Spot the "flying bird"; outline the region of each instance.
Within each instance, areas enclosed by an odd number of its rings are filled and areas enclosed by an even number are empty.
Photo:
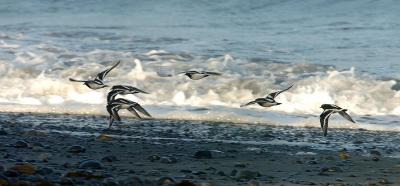
[[[254,104],[257,104],[263,107],[269,107],[274,106],[282,104],[277,102],[276,103],[275,98],[280,94],[288,90],[293,87],[294,83],[287,88],[286,89],[275,92],[269,94],[264,98],[258,98],[253,101],[252,101],[240,106],[241,107],[243,107]]]
[[[142,106],[137,103],[126,99],[120,98],[118,98],[107,104],[106,108],[109,114],[110,114],[109,119],[109,127],[111,127],[114,120],[121,121],[118,111],[122,109],[126,109],[138,118],[140,119],[142,118],[137,111],[149,117],[152,117]]]
[[[338,113],[343,117],[349,121],[353,123],[355,123],[355,121],[346,113],[347,109],[344,109],[336,105],[332,104],[322,104],[320,108],[321,108],[324,110],[320,116],[320,121],[321,127],[323,131],[323,135],[325,136],[327,135],[328,125],[328,121],[330,116],[335,113]]]
[[[182,72],[178,74],[183,74],[187,76],[188,77],[193,80],[197,80],[202,79],[211,75],[219,76],[223,74],[215,72],[201,71],[184,71],[186,72]]]
[[[115,99],[115,98],[118,94],[122,95],[133,94],[140,93],[149,94],[149,93],[132,86],[124,85],[116,85],[114,86],[113,86],[107,96],[107,103],[109,103]]]
[[[85,85],[91,89],[95,90],[100,89],[106,87],[108,87],[108,85],[105,85],[103,81],[104,79],[110,71],[120,64],[120,62],[119,60],[116,64],[109,68],[99,73],[94,80],[78,80],[71,78],[69,78],[70,81],[77,82],[84,82],[84,86]]]

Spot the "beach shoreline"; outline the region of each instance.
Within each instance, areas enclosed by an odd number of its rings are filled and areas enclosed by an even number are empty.
[[[133,185],[137,184],[148,185],[162,183],[167,186],[171,181],[158,182],[161,178],[169,177],[178,182],[186,180],[197,185],[312,185],[383,185],[400,183],[400,159],[391,158],[399,149],[378,145],[378,140],[385,141],[385,136],[391,136],[391,132],[377,132],[361,130],[333,129],[324,140],[318,128],[305,128],[235,124],[183,121],[147,120],[143,121],[128,119],[124,122],[116,124],[112,129],[91,127],[91,122],[99,122],[106,117],[91,116],[57,115],[30,116],[26,114],[12,115],[2,113],[0,131],[1,183],[48,183],[52,185],[68,184],[83,185]],[[62,126],[61,120],[65,123],[83,122],[87,124],[79,127],[70,124]],[[353,140],[339,144],[340,138]],[[15,119],[9,121],[6,116]],[[27,117],[32,119],[27,123]]]

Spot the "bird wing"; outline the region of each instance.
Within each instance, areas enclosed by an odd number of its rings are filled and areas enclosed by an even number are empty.
[[[95,79],[95,81],[97,80],[102,81],[103,81],[103,80],[110,71],[120,64],[120,61],[117,62],[117,63],[108,69],[107,69],[103,71],[98,74],[97,75]]]
[[[119,105],[115,104],[108,104],[106,107],[108,112],[110,115],[110,117],[112,117],[117,120],[119,121],[121,120],[119,114],[118,115],[119,108],[118,110]]]
[[[281,93],[286,91],[293,87],[294,84],[291,85],[287,88],[279,91],[268,94],[266,98],[275,99],[275,97],[276,97]]]
[[[71,78],[69,78],[70,81],[77,82],[86,82],[86,80],[78,80]]]
[[[138,92],[146,94],[151,94],[147,92],[137,88],[133,87],[132,88],[133,90]]]
[[[134,106],[133,107],[140,112],[149,117],[152,117],[144,108],[137,103],[132,105]]]
[[[130,107],[127,109],[127,110],[133,114],[138,118],[141,119],[140,115],[138,114],[134,108]]]
[[[110,114],[109,121],[109,127],[110,129],[113,123],[114,119]]]
[[[257,103],[256,101],[252,101],[245,104],[239,106],[242,107],[243,107]]]
[[[213,72],[203,71],[202,73],[209,75],[215,75],[219,76],[223,74],[217,72]]]
[[[346,111],[347,110],[342,110],[338,112],[340,115],[349,121],[353,123],[355,123],[355,121],[350,117],[351,116],[347,114]]]
[[[324,110],[320,116],[320,121],[321,127],[323,131],[324,136],[326,136],[327,135],[328,123],[329,118],[334,111],[332,110]]]

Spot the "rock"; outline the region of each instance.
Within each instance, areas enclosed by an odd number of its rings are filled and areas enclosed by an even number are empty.
[[[3,175],[7,177],[18,177],[20,174],[16,171],[12,170],[8,170],[4,172],[3,171]]]
[[[140,178],[136,176],[132,176],[134,177],[130,177],[122,181],[120,181],[120,185],[135,186],[144,186],[143,180]]]
[[[240,163],[236,163],[234,166],[234,167],[241,168],[245,168],[246,166],[246,164],[244,163],[238,162]]]
[[[0,130],[0,135],[8,135],[8,134],[5,130],[1,129]]]
[[[183,169],[181,170],[180,171],[180,172],[185,173],[191,173],[192,171],[191,170]]]
[[[156,155],[152,155],[146,158],[152,162],[159,160],[160,160],[160,156]]]
[[[226,176],[226,174],[222,171],[218,171],[216,174],[220,176]]]
[[[169,177],[162,177],[157,180],[157,185],[163,186],[164,185],[172,185],[176,184],[176,182],[173,178]]]
[[[83,153],[87,150],[82,146],[76,145],[72,146],[68,149],[69,154],[70,153]]]
[[[374,161],[378,161],[381,160],[377,157],[373,157],[372,160]]]
[[[260,181],[252,179],[253,180],[250,180],[247,184],[247,186],[262,186],[262,183]]]
[[[47,175],[51,174],[52,172],[53,174],[53,170],[47,167],[41,167],[43,168],[39,168],[36,173],[44,176]]]
[[[191,173],[194,175],[204,175],[208,173],[201,171],[200,171],[195,171]]]
[[[314,160],[311,160],[307,162],[309,165],[319,164]]]
[[[101,162],[113,162],[118,161],[117,157],[113,155],[109,155],[111,156],[106,156],[101,159]]]
[[[102,169],[103,167],[103,166],[99,161],[93,160],[86,160],[82,161],[79,165],[78,168],[83,169]]]
[[[248,180],[255,179],[257,177],[261,176],[261,174],[259,172],[255,171],[246,170],[242,170],[238,172],[235,176],[236,179],[241,180]]]
[[[376,156],[381,156],[381,153],[379,151],[375,150],[371,150],[370,153],[371,155]]]
[[[36,166],[32,165],[34,164],[26,163],[18,163],[8,169],[11,170],[12,170],[17,172],[21,174],[27,175],[31,175],[34,174],[37,170]]]
[[[198,186],[192,182],[191,182],[187,180],[184,180],[179,183],[174,186]]]
[[[177,162],[177,160],[173,157],[161,157],[160,160],[161,163],[172,164],[178,163]]]
[[[197,151],[194,156],[194,158],[199,159],[210,159],[214,158],[212,156],[212,152],[210,151]]]
[[[230,174],[230,176],[234,177],[238,172],[236,169],[233,169]]]
[[[386,185],[391,184],[388,180],[384,178],[380,178],[378,182],[379,183],[383,185]]]
[[[62,185],[75,185],[72,179],[70,178],[63,177],[63,179],[62,177],[59,183]]]
[[[20,140],[16,142],[15,141],[14,147],[17,148],[25,148],[29,147],[29,144],[27,142]]]
[[[104,184],[102,185],[107,186],[119,186],[119,184],[112,178],[108,178],[103,181]]]

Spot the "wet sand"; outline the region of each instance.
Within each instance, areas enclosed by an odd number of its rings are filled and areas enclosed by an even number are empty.
[[[400,185],[400,159],[392,158],[400,152],[398,146],[400,140],[395,133],[360,130],[338,129],[330,130],[326,139],[319,128],[302,128],[202,122],[197,121],[139,120],[124,118],[123,123],[118,123],[111,129],[107,129],[106,117],[102,116],[39,115],[0,113],[0,185],[14,184],[39,185],[199,185],[209,186],[260,185]]]

